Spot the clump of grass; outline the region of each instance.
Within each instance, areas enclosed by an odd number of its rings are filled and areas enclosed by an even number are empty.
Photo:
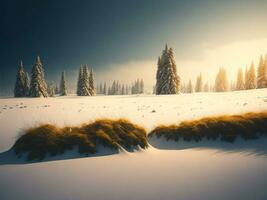
[[[207,117],[196,120],[186,121],[182,122],[178,125],[163,126],[163,125],[157,127],[149,133],[148,137],[157,136],[158,138],[162,136],[167,140],[177,141],[180,139],[187,141],[199,141],[204,138],[211,140],[215,140],[219,138],[224,141],[230,142],[234,142],[238,135],[246,140],[250,139],[254,139],[261,135],[267,135],[267,112],[262,112],[260,113],[247,113],[243,115],[233,115],[229,116],[227,115],[211,117]]]
[[[118,150],[122,147],[130,151],[134,149],[139,145],[140,147],[145,148],[148,146],[146,133],[145,129],[124,119],[115,120],[105,119],[101,119],[92,123],[84,124],[78,127],[69,127],[59,128],[53,125],[48,124],[42,125],[36,128],[32,128],[26,131],[27,132],[17,140],[13,147],[17,155],[23,153],[28,153],[28,160],[36,160],[34,159],[43,160],[47,154],[52,156],[64,153],[66,150],[70,150],[77,145],[80,153],[85,154],[93,154],[97,152],[97,146],[102,145],[113,150]]]

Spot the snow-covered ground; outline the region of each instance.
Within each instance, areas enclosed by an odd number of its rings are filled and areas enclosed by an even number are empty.
[[[244,148],[240,148],[236,151],[227,151],[222,148],[218,149],[205,146],[205,148],[193,148],[164,150],[151,147],[144,151],[133,153],[124,153],[106,156],[84,158],[27,164],[0,164],[0,200],[35,199],[54,199],[58,200],[75,199],[79,200],[88,199],[100,200],[107,199],[143,199],[190,200],[211,199],[216,200],[233,199],[267,199],[266,189],[267,185],[267,158],[266,153],[259,154]],[[7,150],[12,146],[18,136],[25,128],[47,122],[57,124],[61,126],[68,125],[75,125],[102,117],[115,118],[124,117],[145,127],[149,131],[159,124],[177,123],[182,120],[220,114],[233,114],[254,111],[267,111],[267,89],[224,93],[201,93],[164,96],[132,96],[60,97],[43,99],[13,98],[0,98],[0,152]],[[258,145],[263,148],[267,145],[267,139],[259,141],[254,141],[253,146]]]

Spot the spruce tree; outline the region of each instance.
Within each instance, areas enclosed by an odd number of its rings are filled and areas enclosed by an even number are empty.
[[[144,92],[144,83],[143,79],[141,79],[140,86],[140,93],[143,94]]]
[[[161,58],[159,56],[158,58],[157,68],[156,81],[156,87],[155,85],[156,89],[156,94],[161,94],[162,92],[162,82],[163,78],[162,77],[163,71],[161,62]]]
[[[260,58],[258,69],[257,72],[257,88],[263,88],[267,87],[267,79],[266,74],[267,70],[266,67],[267,69],[266,62],[267,62],[265,58],[264,60],[262,55]]]
[[[18,68],[17,74],[16,81],[14,89],[14,97],[23,97],[27,96],[27,85],[26,81],[27,81],[26,75],[24,70],[22,61],[21,61]]]
[[[65,71],[63,71],[61,75],[60,90],[60,95],[63,96],[67,96],[67,89],[66,82]]]
[[[111,95],[111,88],[112,87],[108,86],[108,95]]]
[[[87,65],[84,65],[83,68],[82,76],[81,81],[81,96],[88,96],[90,95],[89,84],[89,73]]]
[[[223,92],[227,91],[228,87],[227,78],[226,72],[224,68],[220,68],[220,69],[216,77],[215,82],[215,91],[218,92]]]
[[[48,89],[47,87],[49,97],[54,97],[55,95],[55,85],[52,81],[49,85],[48,83]]]
[[[248,89],[255,89],[256,87],[256,82],[255,71],[254,64],[252,63],[250,68],[248,72],[248,81],[249,79]]]
[[[25,96],[29,96],[30,86],[30,80],[29,75],[26,71],[25,76]]]
[[[246,66],[245,75],[245,89],[248,90],[249,88],[250,83],[249,82],[249,72]]]
[[[129,87],[127,83],[125,86],[125,94],[128,95],[129,95]]]
[[[96,95],[95,86],[95,82],[93,73],[93,69],[91,68],[89,76],[89,92],[90,96],[95,96]]]
[[[59,89],[56,83],[55,85],[55,94],[59,94]]]
[[[179,91],[179,85],[180,81],[178,76],[177,73],[174,55],[172,48],[168,49],[168,46],[166,45],[161,57],[158,60],[158,66],[156,78],[156,94],[177,94]]]
[[[168,53],[171,64],[172,72],[171,77],[171,81],[172,79],[170,88],[171,90],[171,94],[177,94],[179,91],[180,78],[177,73],[176,63],[175,62],[174,53],[172,48],[170,48]]]
[[[140,80],[138,78],[135,85],[136,94],[139,94],[140,92]]]
[[[186,91],[188,92],[186,93],[193,93],[193,86],[191,80],[189,80]]]
[[[122,88],[122,90],[121,95],[125,95],[125,87],[123,83]]]
[[[202,92],[203,85],[202,81],[202,77],[201,72],[198,77],[197,77],[195,89],[195,92]]]
[[[83,67],[81,66],[79,70],[78,80],[77,85],[77,95],[79,96],[83,96],[82,89],[83,85],[82,80],[83,82]]]
[[[106,81],[104,84],[103,90],[103,94],[106,95],[107,95],[107,90]]]
[[[238,90],[242,90],[246,87],[245,86],[243,78],[243,74],[242,69],[241,67],[238,71],[237,76],[236,86],[235,89]]]
[[[39,56],[38,55],[35,63],[33,66],[31,74],[31,78],[30,87],[29,96],[34,97],[48,97],[47,88],[46,82],[45,82],[43,65],[42,64]]]
[[[103,94],[103,87],[102,82],[100,82],[99,91],[100,94]]]

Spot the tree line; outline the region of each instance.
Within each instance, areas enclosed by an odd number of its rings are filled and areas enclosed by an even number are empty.
[[[267,69],[267,56],[263,57],[261,55],[258,66],[256,71],[253,61],[250,66],[251,67],[246,67],[244,73],[242,68],[238,69],[236,77],[236,81],[229,82],[227,78],[227,74],[225,68],[220,68],[216,76],[215,82],[214,85],[208,84],[208,82],[206,82],[203,86],[202,74],[198,75],[197,80],[196,78],[195,90],[190,79],[187,84],[182,84],[180,88],[181,93],[203,92],[221,92],[230,91],[247,90],[254,89],[267,88],[267,75],[266,77]]]
[[[222,92],[238,90],[244,90],[260,88],[267,88],[267,75],[266,77],[267,69],[267,56],[261,56],[259,62],[258,67],[256,72],[253,61],[248,69],[248,66],[243,74],[242,68],[238,69],[236,81],[231,83],[228,82],[227,73],[225,68],[221,67],[218,72],[216,76],[214,84],[210,84],[207,82],[204,83],[201,73],[196,77],[195,87],[190,79],[187,83],[180,84],[180,79],[177,73],[173,50],[166,45],[161,55],[158,59],[156,79],[156,84],[153,89],[153,93],[158,95],[165,94],[178,94],[179,92],[183,93],[204,92]]]
[[[153,93],[158,95],[165,94],[171,94],[201,92],[223,92],[231,90],[244,90],[260,88],[267,88],[267,56],[261,56],[258,65],[257,70],[255,70],[253,61],[248,69],[248,66],[243,73],[242,67],[238,69],[236,81],[229,83],[227,78],[227,74],[225,68],[221,67],[216,76],[214,84],[204,83],[201,73],[196,77],[195,87],[190,79],[187,83],[181,84],[177,72],[173,49],[166,45],[164,50],[162,51],[162,55],[158,58],[156,78],[156,84],[153,89]],[[38,55],[32,68],[30,76],[24,69],[22,61],[19,63],[14,90],[14,97],[45,97],[57,95],[65,96],[68,95],[65,71],[62,71],[59,86],[53,82],[47,84],[45,80],[45,75],[43,65],[39,56]],[[143,79],[137,79],[130,85],[126,84],[122,84],[118,81],[113,81],[111,85],[103,84],[101,83],[95,87],[95,81],[93,69],[89,69],[88,65],[81,65],[78,75],[77,89],[76,92],[78,96],[93,96],[97,94],[108,95],[119,95],[140,94],[144,93],[144,83]]]
[[[19,63],[14,90],[14,97],[52,97],[56,95],[65,96],[68,94],[67,89],[67,83],[66,78],[65,71],[62,72],[59,86],[53,82],[47,83],[45,79],[45,74],[43,65],[39,56],[37,56],[31,72],[31,78],[25,70],[22,61]],[[77,96],[94,96],[97,94],[112,95],[116,95],[139,94],[144,93],[144,83],[143,79],[138,79],[133,82],[131,86],[126,84],[120,84],[119,81],[113,81],[112,86],[107,86],[107,84],[102,85],[102,82],[96,89],[95,84],[95,80],[93,70],[92,68],[89,69],[88,65],[84,64],[79,69],[77,85],[77,91],[76,89]]]
[[[136,79],[132,84],[132,85],[121,83],[117,80],[117,81],[114,80],[110,86],[107,86],[106,81],[103,85],[102,82],[98,85],[97,86],[97,94],[108,95],[124,95],[139,94],[143,94],[144,92],[144,83],[143,79]]]

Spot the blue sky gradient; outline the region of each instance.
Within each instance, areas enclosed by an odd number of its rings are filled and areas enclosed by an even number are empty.
[[[203,48],[212,49],[225,44],[247,40],[262,39],[266,38],[267,32],[267,2],[262,0],[227,0],[223,1],[215,0],[201,0],[197,1],[189,0],[115,0],[111,1],[97,0],[56,1],[50,0],[41,1],[31,0],[3,0],[0,7],[0,77],[1,81],[0,90],[12,90],[15,79],[16,70],[19,60],[23,60],[27,71],[30,71],[36,55],[40,55],[45,67],[47,80],[57,80],[62,70],[70,71],[70,76],[74,76],[80,64],[86,63],[93,67],[95,71],[110,70],[110,65],[126,63],[132,61],[156,60],[166,42],[175,49],[176,60],[197,60],[203,57]],[[72,83],[75,78],[71,77]]]

